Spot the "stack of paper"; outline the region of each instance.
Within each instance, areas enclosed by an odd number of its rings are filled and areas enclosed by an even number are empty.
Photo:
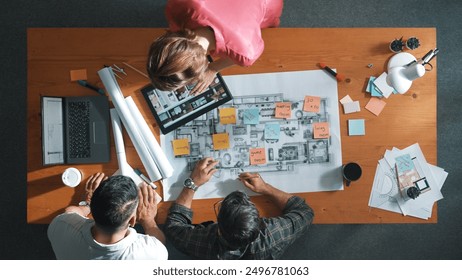
[[[395,148],[386,151],[383,159],[379,160],[375,176],[369,201],[369,206],[407,215],[423,219],[427,219],[431,217],[433,205],[436,201],[442,199],[441,189],[448,175],[448,173],[441,168],[427,163],[418,143],[401,150]],[[412,181],[412,185],[421,189],[420,195],[414,199],[406,196],[405,192],[400,192],[400,187],[409,187],[408,180]],[[398,177],[398,169],[401,180],[401,185]],[[411,162],[406,159],[411,159]]]
[[[386,81],[387,74],[388,73],[384,72],[377,78],[372,76],[370,77],[366,88],[366,92],[370,93],[372,97],[377,97],[381,98],[383,97],[387,98],[389,97],[391,93],[396,94],[397,94],[397,91],[392,87],[388,85]]]

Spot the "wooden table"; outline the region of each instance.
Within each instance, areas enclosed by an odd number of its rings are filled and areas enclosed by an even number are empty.
[[[437,223],[436,203],[431,217],[428,221],[369,207],[368,202],[378,160],[383,157],[385,150],[393,147],[404,148],[418,141],[428,162],[436,165],[437,154],[436,131],[436,70],[426,73],[424,77],[416,80],[407,94],[390,96],[383,112],[377,117],[364,108],[370,96],[365,90],[368,78],[379,75],[386,70],[387,61],[392,55],[387,46],[393,38],[416,36],[421,40],[421,47],[410,52],[418,58],[436,46],[436,28],[328,28],[324,29],[280,28],[264,30],[263,35],[266,47],[263,55],[251,68],[235,67],[223,71],[223,75],[289,71],[318,69],[316,64],[321,61],[345,74],[350,81],[338,83],[339,99],[349,93],[353,100],[360,100],[361,112],[345,115],[341,108],[340,119],[343,162],[357,161],[363,168],[363,177],[342,191],[299,194],[306,199],[315,211],[315,223],[322,224],[353,223]],[[74,189],[62,185],[61,174],[68,166],[42,166],[40,95],[72,96],[97,94],[70,81],[70,70],[87,69],[89,82],[103,87],[96,72],[105,65],[124,66],[122,62],[126,62],[144,72],[148,48],[153,39],[164,33],[164,29],[118,28],[34,28],[28,30],[28,146],[27,185],[27,223],[48,223],[68,205],[78,203],[84,195],[84,183]],[[145,77],[125,66],[127,76],[119,83],[125,95],[132,95],[156,136],[160,135],[150,110],[138,90],[149,82]],[[83,182],[94,172],[103,172],[109,175],[118,170],[113,140],[111,140],[111,163],[104,164],[78,165],[84,175]],[[193,201],[194,221],[215,220],[213,204],[217,199]],[[349,137],[347,131],[347,119],[366,119],[366,136]],[[262,215],[276,215],[280,212],[264,197],[253,197]],[[124,134],[128,161],[135,169],[143,167],[127,135]],[[158,222],[163,224],[171,202],[164,202],[159,205]]]

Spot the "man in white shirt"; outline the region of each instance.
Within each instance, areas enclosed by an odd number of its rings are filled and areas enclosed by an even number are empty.
[[[86,184],[86,200],[81,202],[78,206],[70,206],[66,208],[64,213],[54,218],[48,229],[48,236],[57,259],[111,259],[138,259],[167,260],[168,254],[165,244],[165,236],[156,224],[155,219],[157,212],[157,206],[154,190],[149,186],[145,184],[138,188],[131,178],[123,176],[113,176],[108,178],[102,173],[96,173],[90,177]],[[139,234],[133,227],[136,222],[140,223],[146,234]],[[86,218],[91,212],[93,219]]]

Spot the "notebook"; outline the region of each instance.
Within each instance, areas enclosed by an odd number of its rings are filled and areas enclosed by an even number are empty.
[[[106,96],[65,97],[53,97],[45,96],[41,98],[42,112],[42,139],[43,165],[66,164],[101,163],[110,161],[109,122],[109,104]]]

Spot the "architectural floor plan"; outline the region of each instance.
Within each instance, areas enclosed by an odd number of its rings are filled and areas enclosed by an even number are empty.
[[[209,112],[162,137],[162,146],[175,169],[175,175],[168,179],[164,185],[164,200],[174,200],[181,189],[184,179],[188,177],[197,161],[205,157],[212,157],[219,161],[214,178],[199,189],[196,198],[222,197],[237,189],[250,193],[236,178],[240,172],[259,172],[267,182],[288,192],[302,192],[338,190],[343,188],[340,171],[341,155],[339,132],[337,86],[336,81],[321,71],[305,71],[301,72],[293,72],[231,76],[224,77],[235,99]],[[271,81],[281,79],[281,85],[291,84],[293,88],[299,82],[306,83],[305,88],[300,88],[299,93],[293,94],[291,87],[277,85],[261,87],[261,79]],[[306,95],[319,97],[319,110],[315,112],[303,110]],[[186,139],[190,149],[187,153],[175,156],[172,143],[179,139]],[[329,135],[321,138],[315,137],[314,128],[318,124],[328,124]],[[276,106],[283,103],[288,105],[285,118],[281,118],[276,112]],[[233,121],[229,124],[223,121],[225,109],[232,109]],[[227,143],[223,146],[214,139],[213,135],[224,135]],[[236,85],[241,87],[248,83],[247,89],[239,89]],[[306,76],[300,80],[299,75]]]

